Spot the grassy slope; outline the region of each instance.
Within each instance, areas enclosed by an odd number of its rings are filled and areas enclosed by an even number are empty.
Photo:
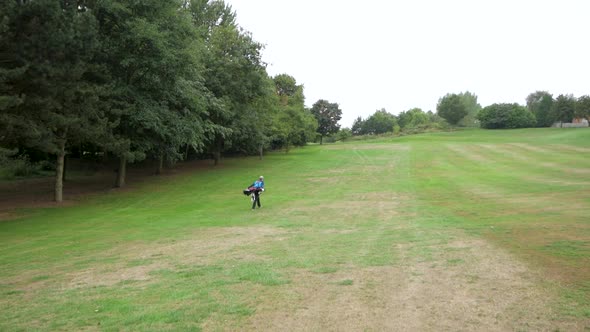
[[[393,266],[400,260],[394,246],[401,243],[425,243],[416,249],[416,255],[427,257],[432,254],[426,244],[448,240],[440,229],[460,229],[489,240],[543,269],[552,286],[563,294],[562,314],[590,318],[590,227],[587,216],[590,212],[590,157],[590,130],[543,129],[504,131],[466,131],[415,136],[362,143],[307,147],[287,155],[274,153],[261,163],[255,159],[227,160],[224,167],[207,169],[194,174],[159,178],[133,191],[101,196],[74,207],[25,211],[26,218],[0,223],[0,330],[40,328],[66,329],[99,326],[108,330],[122,326],[145,329],[181,328],[198,330],[205,324],[235,326],[269,302],[282,300],[277,287],[290,283],[298,270],[325,273],[368,266]],[[219,227],[229,227],[239,234],[254,225],[269,233],[225,249],[198,248],[198,243],[233,241],[236,234],[215,233]],[[267,180],[268,191],[262,197],[263,209],[252,212],[240,190],[262,173]],[[133,271],[146,266],[146,278],[121,277],[112,283],[100,283],[101,275],[111,276],[121,270]],[[161,249],[195,239],[195,246],[181,246],[190,256]],[[71,286],[86,270],[100,280]],[[400,231],[393,225],[410,220],[413,225]],[[206,258],[189,259],[201,250]],[[343,279],[342,286],[353,282]]]

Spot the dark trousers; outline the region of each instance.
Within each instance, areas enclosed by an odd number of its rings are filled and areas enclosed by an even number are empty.
[[[254,200],[252,205],[252,209],[255,209],[256,203],[260,209],[261,205],[260,200],[260,191],[256,190],[253,194],[254,196]]]

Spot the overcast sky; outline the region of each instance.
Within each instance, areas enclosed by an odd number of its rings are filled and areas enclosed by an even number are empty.
[[[572,93],[576,96],[590,94],[590,0],[533,0],[421,0],[396,1],[374,0],[355,1],[317,0],[225,0],[236,10],[238,23],[253,34],[254,39],[266,45],[263,55],[270,75],[288,73],[305,87],[306,104],[310,106],[320,98],[339,103],[343,113],[342,126],[350,126],[357,116],[366,117],[382,107],[395,114],[414,107],[435,111],[438,99],[447,93],[470,91],[477,95],[482,106],[498,102],[515,102],[523,104],[527,94],[537,90],[546,90],[553,94]]]

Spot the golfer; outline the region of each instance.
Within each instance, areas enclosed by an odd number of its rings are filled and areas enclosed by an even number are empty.
[[[264,177],[260,176],[258,180],[254,182],[253,186],[254,188],[254,193],[253,191],[254,196],[254,200],[252,205],[252,209],[254,210],[257,203],[259,209],[261,206],[260,199],[260,195],[264,190]]]

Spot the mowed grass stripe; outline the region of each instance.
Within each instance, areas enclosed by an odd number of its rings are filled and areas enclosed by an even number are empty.
[[[454,153],[454,156],[447,160],[456,168],[465,170],[466,174],[462,176],[468,176],[473,179],[481,178],[486,181],[495,176],[501,178],[496,178],[499,185],[504,184],[510,184],[514,186],[522,187],[523,183],[527,183],[525,191],[530,192],[531,190],[546,191],[548,185],[553,191],[568,190],[560,187],[585,187],[590,185],[590,175],[586,175],[574,174],[553,168],[546,168],[547,162],[540,157],[537,157],[536,162],[525,164],[518,162],[513,162],[513,158],[508,158],[501,154],[481,152],[482,149],[477,145],[465,144],[463,146],[453,145],[446,145],[446,147]],[[460,160],[465,159],[467,163]],[[571,188],[575,190],[580,188]]]
[[[533,154],[528,150],[522,154],[523,158],[515,158],[509,153],[503,154],[501,148],[488,148],[498,146],[488,142],[484,151],[478,149],[482,146],[469,143],[454,143],[444,145],[448,150],[437,150],[436,165],[437,182],[421,193],[430,196],[429,200],[459,216],[464,220],[464,226],[518,252],[545,267],[558,279],[584,287],[590,274],[590,249],[588,217],[590,210],[590,192],[586,190],[588,177],[577,174],[555,174],[553,169],[547,169],[544,154]],[[565,255],[563,250],[549,250],[555,245],[563,248],[569,245],[570,253]],[[454,192],[452,197],[444,197],[444,193]],[[572,153],[577,160],[580,155]],[[525,164],[523,160],[531,160]]]

